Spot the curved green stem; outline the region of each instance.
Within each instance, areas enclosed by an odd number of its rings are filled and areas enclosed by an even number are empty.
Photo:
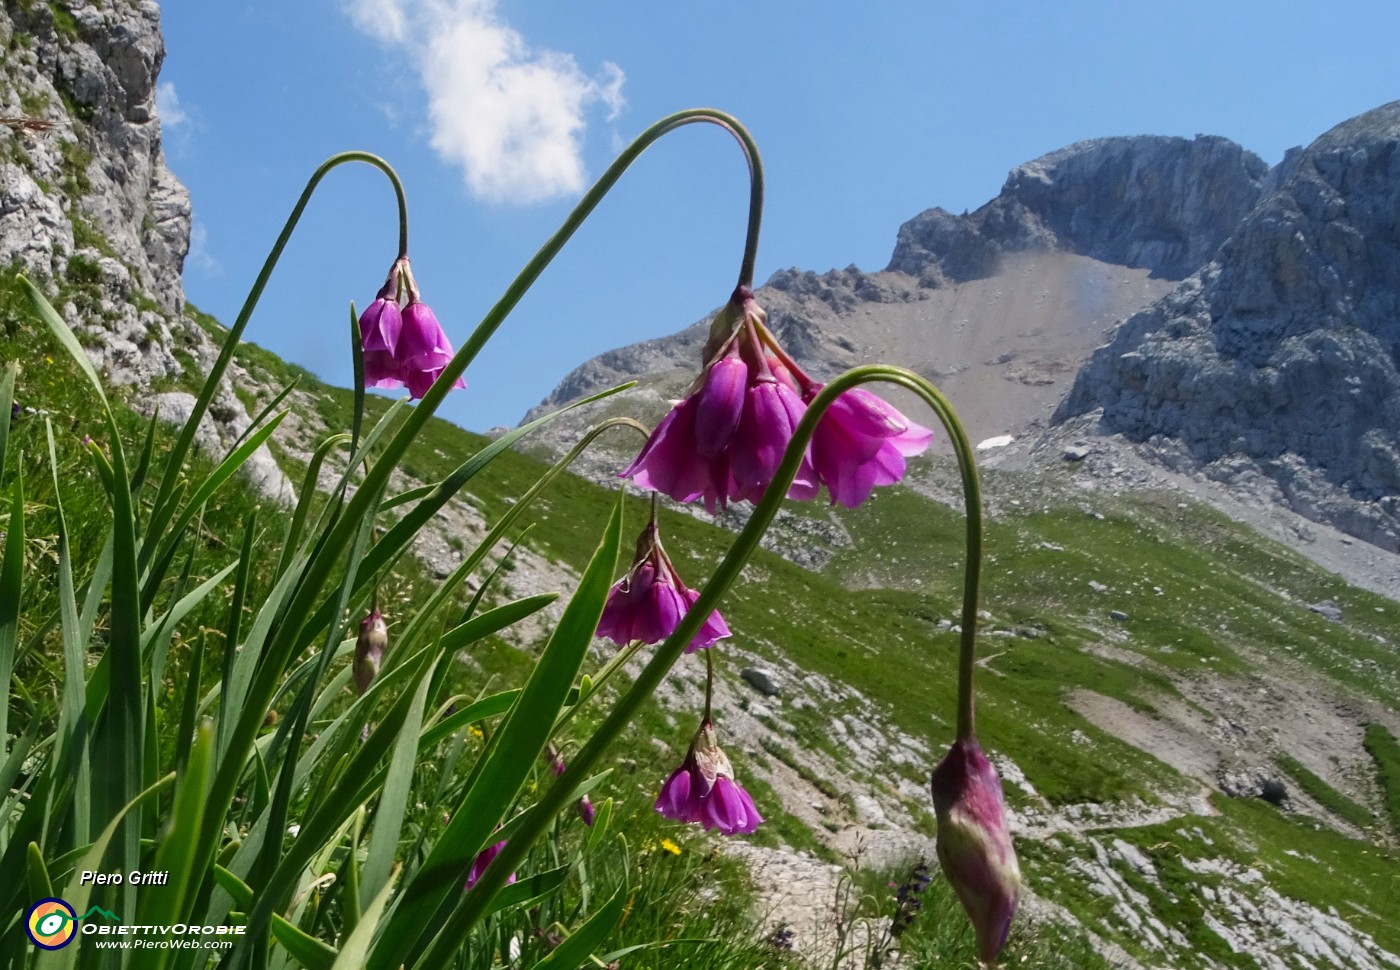
[[[972,446],[952,406],[931,382],[907,370],[882,364],[852,368],[829,383],[808,405],[770,485],[737,538],[674,632],[660,647],[558,780],[550,787],[465,899],[452,927],[459,940],[483,913],[490,900],[558,813],[607,748],[625,730],[737,578],[756,548],[787,494],[821,417],[841,393],[865,383],[882,381],[909,389],[931,406],[951,438],[962,475],[967,523],[967,558],[965,566],[959,665],[957,737],[967,738],[973,734],[973,675],[975,667],[976,622],[982,551],[982,508],[980,488]]]
[[[186,422],[171,452],[154,504],[158,510],[169,498],[177,479],[176,470],[182,467],[196,431],[229,364],[236,348],[266,285],[318,184],[332,169],[349,162],[364,162],[382,171],[393,185],[398,208],[399,236],[399,258],[407,256],[408,240],[408,218],[406,200],[402,183],[393,168],[379,156],[364,151],[351,151],[337,154],[324,161],[312,174],[266,259],[241,309],[201,390],[190,417]]]
[[[712,723],[712,704],[714,673],[714,663],[711,649],[704,650],[706,666],[705,702],[702,723],[707,724]]]
[[[315,616],[315,605],[332,573],[338,568],[355,529],[425,424],[431,419],[451,388],[545,269],[633,162],[660,137],[684,125],[703,122],[719,125],[735,135],[746,152],[751,172],[750,215],[741,278],[752,275],[762,204],[761,162],[751,139],[737,120],[718,110],[702,108],[678,112],[653,124],[620,154],[574,208],[564,222],[529,261],[444,368],[381,453],[303,571],[301,581],[282,615],[291,619],[272,632],[264,648],[260,669],[231,737],[228,756],[212,782],[208,803],[216,813],[231,803],[246,757],[263,717],[258,704],[266,702],[276,689],[275,679],[296,648],[301,618]],[[329,160],[313,175],[266,264],[215,366],[215,374],[221,374],[271,270],[317,182],[331,167],[345,161],[375,159],[364,153],[346,153]],[[214,835],[206,832],[196,852],[196,859],[212,858]],[[194,420],[186,427],[190,437],[202,411],[197,403]],[[212,380],[200,400],[205,409],[212,394]],[[471,900],[488,898],[492,893],[471,893]],[[183,452],[177,448],[171,461],[183,461]],[[250,937],[262,927],[250,927]]]

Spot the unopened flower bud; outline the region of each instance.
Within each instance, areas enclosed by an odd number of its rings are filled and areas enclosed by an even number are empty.
[[[363,695],[378,674],[384,651],[388,646],[387,627],[381,614],[376,610],[368,614],[361,622],[352,665],[354,683],[358,694]]]
[[[957,739],[944,759],[932,772],[931,789],[938,823],[936,848],[940,864],[974,926],[981,958],[987,965],[992,966],[1005,944],[1020,893],[1021,877],[1005,814],[1001,781],[975,738]]]

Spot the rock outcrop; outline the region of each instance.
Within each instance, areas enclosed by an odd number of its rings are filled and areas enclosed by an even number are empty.
[[[152,0],[68,0],[60,3],[10,3],[0,10],[0,241],[0,272],[23,271],[44,289],[111,385],[133,387],[139,395],[152,385],[197,384],[215,346],[206,332],[186,315],[181,273],[190,242],[191,210],[189,193],[165,165],[155,87],[165,52],[158,5]],[[214,418],[200,439],[217,455],[250,423],[245,408],[226,382],[215,398]],[[286,502],[293,490],[265,447],[252,457],[248,471],[259,493]],[[146,396],[144,407],[166,404],[160,413],[170,416],[169,402]]]
[[[1097,139],[1074,144],[1013,169],[998,197],[969,215],[956,216],[934,207],[902,225],[888,269],[918,277],[925,286],[939,286],[992,276],[1006,253],[1034,250],[1070,252],[1115,265],[1146,269],[1158,277],[1180,280],[1207,262],[1258,198],[1269,167],[1257,156],[1222,137],[1198,136],[1194,139],[1142,136]]]
[[[1212,477],[1271,493],[1307,517],[1327,522],[1390,551],[1400,551],[1400,222],[1400,102],[1393,102],[1337,126],[1286,161],[1272,191],[1247,214],[1216,257],[1160,302],[1122,322],[1108,345],[1095,352],[1055,416],[1059,421],[1102,408],[1102,428],[1148,444],[1169,462],[1201,468]]]
[[[1258,199],[1270,173],[1266,163],[1225,138],[1200,136],[1194,139],[1143,136],[1086,140],[1013,169],[999,195],[972,214],[956,216],[935,207],[901,226],[889,265],[882,272],[866,273],[853,266],[820,274],[795,268],[777,271],[757,294],[786,349],[815,376],[825,379],[854,364],[883,359],[903,361],[934,376],[947,377],[983,360],[957,362],[948,331],[966,323],[967,309],[933,299],[933,292],[999,276],[1019,256],[1018,274],[1035,255],[1084,257],[1061,275],[1076,322],[1053,321],[1048,329],[1098,332],[1121,317],[1101,320],[1104,310],[1141,307],[1168,282],[1181,279],[1207,261]],[[707,331],[708,319],[666,338],[645,341],[602,354],[570,373],[540,407],[547,410],[625,380],[696,367]],[[1069,347],[1055,345],[1053,363],[1039,362],[1055,374],[1074,371],[1098,341],[1076,331]],[[1154,280],[1144,289],[1129,280],[1112,280],[1098,266],[1146,270]],[[1034,348],[1001,347],[1007,364]],[[971,300],[1005,306],[1012,300],[978,293]],[[975,319],[976,331],[993,327],[994,321]],[[1043,273],[1020,274],[1042,286]],[[1023,379],[1024,361],[1012,380]]]
[[[155,109],[155,84],[165,52],[156,2],[133,3],[7,4],[0,16],[0,46],[6,51],[0,71],[0,115],[13,121],[4,135],[0,205],[0,260],[19,263],[38,277],[64,275],[74,255],[94,262],[105,256],[120,262],[140,292],[170,313],[179,313],[185,301],[179,275],[189,246],[190,204],[188,193],[166,167],[162,151],[160,122]]]

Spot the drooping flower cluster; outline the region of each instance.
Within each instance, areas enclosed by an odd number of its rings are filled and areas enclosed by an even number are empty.
[[[705,366],[686,396],[663,418],[635,460],[620,475],[681,502],[701,499],[712,514],[732,501],[758,501],[773,478],[800,419],[823,385],[812,381],[784,351],[766,325],[766,315],[747,286],[740,286],[716,317],[704,353]],[[824,483],[833,502],[853,507],[866,500],[875,486],[892,484],[903,478],[907,458],[924,452],[933,434],[873,394],[856,388],[841,395],[820,421],[786,496],[803,501],[815,498]]]
[[[763,820],[750,796],[735,780],[729,759],[718,745],[713,725],[706,716],[694,738],[684,761],[664,782],[655,804],[656,811],[675,821],[700,823],[706,830],[717,829],[724,835],[751,834]]]
[[[452,347],[432,310],[422,302],[406,257],[394,262],[387,281],[359,319],[366,387],[386,389],[408,387],[411,398],[420,399],[433,384],[453,355]],[[465,382],[460,377],[453,383],[453,388],[465,388]],[[406,305],[400,306],[400,294],[406,294]]]
[[[931,774],[931,788],[937,820],[936,850],[942,868],[974,926],[981,959],[990,966],[1004,947],[1020,894],[1021,880],[1019,867],[1006,818],[1001,780],[974,737],[957,739],[946,756]]]
[[[626,575],[610,589],[596,632],[596,636],[609,639],[621,646],[637,641],[649,644],[660,643],[670,636],[699,595],[683,583],[661,544],[655,512],[638,539],[633,565]],[[685,649],[687,653],[708,647],[718,640],[732,635],[719,611],[713,611]]]

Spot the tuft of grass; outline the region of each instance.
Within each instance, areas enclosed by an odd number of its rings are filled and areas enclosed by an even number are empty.
[[[1277,760],[1278,765],[1297,783],[1302,791],[1328,811],[1361,829],[1366,829],[1375,822],[1375,816],[1370,810],[1343,795],[1291,756],[1281,755]]]
[[[1393,833],[1400,837],[1400,743],[1382,724],[1372,723],[1365,727],[1364,744],[1365,748],[1375,762],[1378,779],[1383,792],[1385,808]]]

